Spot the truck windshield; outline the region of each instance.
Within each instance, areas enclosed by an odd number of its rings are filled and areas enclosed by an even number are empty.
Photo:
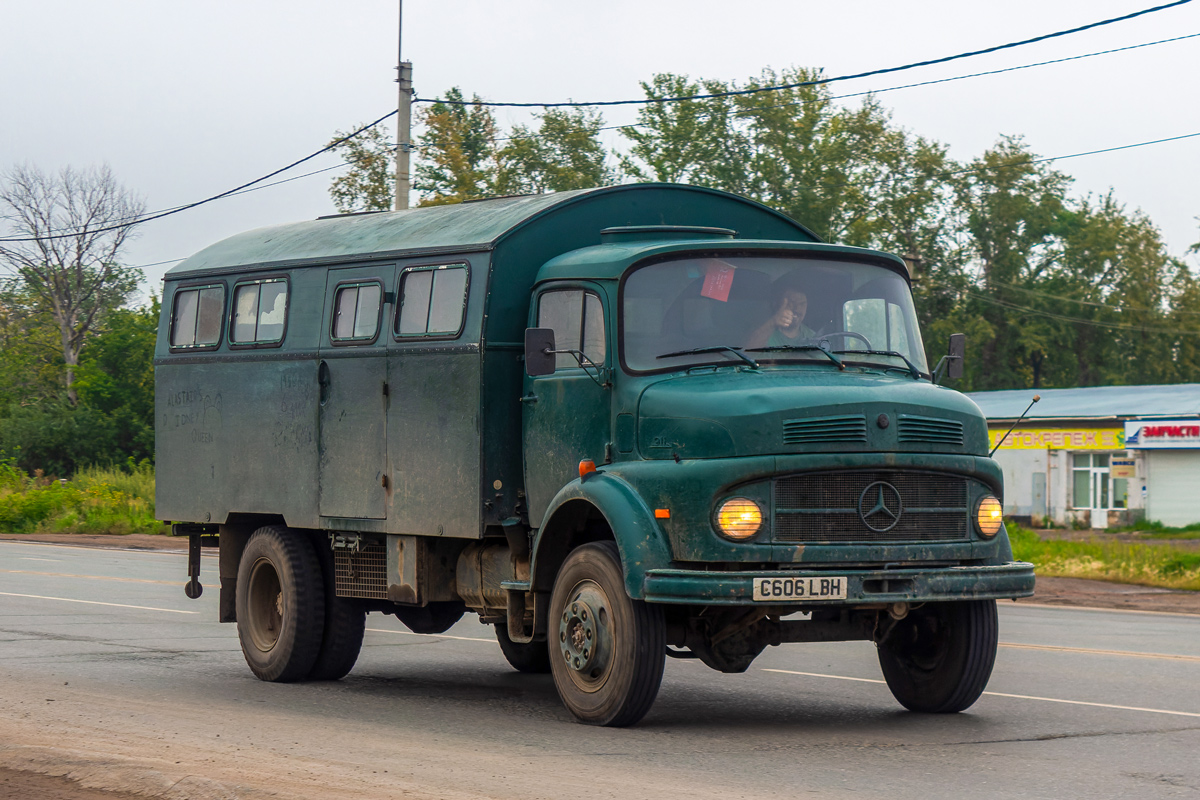
[[[626,367],[633,372],[650,372],[700,364],[745,363],[742,353],[760,364],[805,363],[868,365],[929,373],[907,282],[900,275],[884,267],[858,262],[774,256],[723,255],[691,257],[656,263],[633,270],[624,280],[621,301],[622,358]]]

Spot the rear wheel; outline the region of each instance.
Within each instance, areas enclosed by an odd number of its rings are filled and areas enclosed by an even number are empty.
[[[580,546],[569,555],[558,574],[550,601],[549,644],[551,671],[561,699],[575,717],[585,723],[609,726],[626,726],[636,723],[650,710],[659,689],[663,673],[666,649],[663,613],[659,607],[629,598],[625,588],[619,553],[614,542],[599,542]]]
[[[365,632],[366,611],[362,603],[354,598],[337,597],[334,556],[324,535],[320,534],[311,539],[320,564],[324,589],[324,622],[321,644],[317,659],[306,679],[314,681],[326,681],[339,680],[351,671],[360,653]]]
[[[955,713],[970,707],[983,693],[993,668],[998,643],[998,619],[994,600],[932,603],[914,611],[898,622],[878,647],[879,660],[886,681],[896,699],[909,710],[928,713]]]
[[[317,660],[321,647],[324,619],[324,593],[319,562],[309,539],[301,533],[279,526],[267,526],[256,530],[247,543],[239,564],[236,595],[236,613],[239,637],[243,653],[253,673],[262,680],[280,682],[300,680],[308,676]]]
[[[543,674],[551,671],[550,654],[547,641],[534,641],[527,643],[521,643],[513,642],[509,637],[505,622],[495,625],[497,639],[504,656],[513,668],[524,673]]]

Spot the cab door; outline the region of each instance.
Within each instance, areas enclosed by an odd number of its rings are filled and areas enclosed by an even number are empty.
[[[394,266],[335,269],[328,274],[318,376],[319,394],[319,514],[324,517],[386,519],[387,484],[386,467],[386,412],[389,395],[385,335],[381,332]]]
[[[592,459],[598,464],[604,463],[610,436],[609,344],[603,291],[593,284],[546,285],[534,297],[533,326],[555,330],[555,349],[580,351],[598,367],[582,366],[573,354],[557,353],[555,372],[548,375],[524,378],[523,415],[523,446],[525,485],[531,526],[539,527],[550,502],[561,488],[578,477],[578,463],[584,459]]]

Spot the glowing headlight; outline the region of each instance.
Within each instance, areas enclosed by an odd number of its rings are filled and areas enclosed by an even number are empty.
[[[762,524],[763,516],[759,506],[752,500],[740,497],[736,497],[725,501],[720,507],[717,514],[717,526],[721,533],[730,538],[740,540],[746,539],[757,533]]]
[[[1000,530],[1002,523],[1002,507],[1000,501],[992,495],[986,495],[979,501],[976,512],[976,524],[981,535],[986,538],[994,537]]]

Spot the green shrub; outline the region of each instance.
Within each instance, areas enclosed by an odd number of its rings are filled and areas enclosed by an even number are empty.
[[[82,470],[75,481],[67,482],[35,475],[30,477],[7,460],[0,463],[0,531],[18,533],[61,532],[102,534],[165,533],[168,528],[154,518],[154,469],[147,464],[131,465],[129,470],[93,468]]]

